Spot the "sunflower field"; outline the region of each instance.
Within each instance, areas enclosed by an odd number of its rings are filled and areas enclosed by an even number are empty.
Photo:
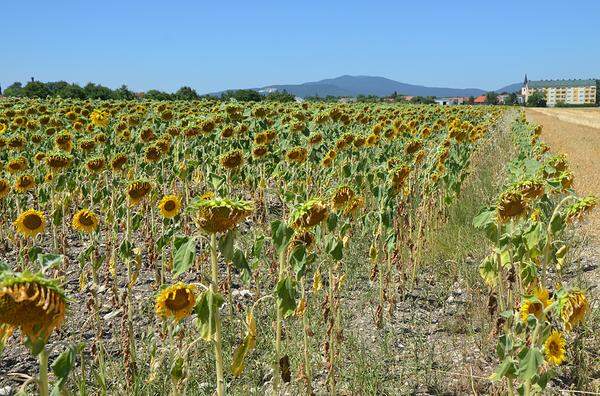
[[[409,394],[466,393],[535,395],[562,386],[588,390],[597,367],[594,330],[590,291],[574,274],[572,247],[576,246],[577,225],[597,203],[596,197],[579,197],[572,191],[573,175],[564,156],[552,154],[540,138],[541,127],[529,124],[518,110],[498,107],[374,104],[191,102],[2,99],[0,103],[0,353],[0,383],[21,394],[173,394]]]

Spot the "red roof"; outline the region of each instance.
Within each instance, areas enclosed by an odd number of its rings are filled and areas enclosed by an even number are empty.
[[[479,96],[474,99],[474,103],[486,103],[486,96],[484,95],[480,95],[482,96]]]

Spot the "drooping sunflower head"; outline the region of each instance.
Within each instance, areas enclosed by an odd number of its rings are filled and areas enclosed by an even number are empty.
[[[558,330],[553,330],[544,343],[544,353],[546,361],[551,364],[556,365],[560,365],[564,361],[566,353],[565,346],[566,342],[562,334]]]
[[[253,157],[257,158],[261,158],[267,154],[268,152],[268,146],[264,145],[257,145],[253,147],[252,152]]]
[[[242,151],[238,149],[227,152],[220,157],[220,162],[223,167],[228,170],[234,170],[239,168],[243,165],[244,161],[244,156]]]
[[[20,234],[26,237],[34,237],[41,233],[45,230],[46,220],[44,213],[33,209],[29,209],[18,216],[14,223],[14,225]]]
[[[12,174],[16,174],[21,172],[27,169],[28,165],[27,161],[24,157],[20,156],[22,157],[17,157],[10,160],[8,162],[6,166],[7,171]]]
[[[17,179],[14,187],[17,192],[22,193],[35,189],[36,185],[36,184],[35,180],[33,176],[28,174],[21,174]]]
[[[302,204],[293,211],[291,218],[291,225],[299,229],[308,229],[317,225],[326,220],[329,214],[329,211],[326,205],[319,199],[313,198]]]
[[[420,150],[423,146],[423,142],[419,139],[412,139],[405,143],[404,150],[407,155],[411,155],[415,153]]]
[[[80,141],[79,142],[79,146],[82,151],[87,152],[91,151],[92,150],[96,147],[96,142],[94,139],[86,138],[88,139],[83,139]]]
[[[538,179],[531,179],[529,180],[525,180],[514,184],[513,187],[516,190],[521,192],[525,199],[532,200],[538,198],[544,194],[544,184],[542,180]]]
[[[314,244],[315,240],[315,236],[309,231],[303,229],[299,229],[294,235],[294,236],[290,243],[290,251],[293,251],[297,247],[304,246],[307,250]]]
[[[576,202],[570,205],[566,210],[566,217],[567,221],[574,221],[581,220],[584,215],[592,210],[596,206],[598,202],[598,198],[594,196],[588,196],[583,198],[578,198]]]
[[[172,318],[178,322],[190,315],[195,305],[197,291],[195,285],[189,285],[179,282],[160,291],[157,296],[155,302],[155,309],[157,317],[166,318]]]
[[[0,278],[0,324],[5,324],[12,328],[19,328],[22,334],[33,343],[40,341],[45,344],[52,331],[63,323],[67,304],[67,300],[64,293],[55,283],[40,276],[27,273],[22,274],[4,273]]]
[[[70,164],[72,160],[71,156],[65,153],[61,152],[53,152],[46,155],[45,159],[46,165],[54,171],[58,171],[67,168]]]
[[[509,220],[521,217],[526,214],[528,207],[527,201],[524,196],[519,190],[514,189],[505,190],[500,196],[496,208],[497,214],[500,221],[505,222]]]
[[[165,195],[160,201],[158,205],[161,215],[165,218],[172,218],[178,215],[181,209],[182,205],[181,200],[178,196],[174,195]]]
[[[0,199],[6,197],[10,192],[10,185],[7,179],[0,179]]]
[[[142,202],[145,197],[149,194],[152,189],[152,185],[149,181],[143,180],[138,180],[129,184],[127,191],[128,199],[129,197],[129,202],[131,206],[135,206]]]
[[[114,172],[119,172],[123,170],[123,168],[128,161],[128,156],[122,153],[118,153],[112,158],[111,163],[111,167]]]
[[[583,321],[586,313],[589,309],[589,303],[586,296],[581,290],[573,289],[561,297],[559,301],[560,314],[567,330],[571,330],[576,326]]]
[[[97,229],[99,222],[98,218],[96,214],[90,210],[86,209],[81,209],[75,213],[72,219],[72,224],[73,228],[81,232],[86,233],[92,233]]]
[[[356,196],[352,198],[352,199],[347,205],[345,211],[343,212],[347,215],[353,216],[357,214],[361,208],[363,208],[365,203],[364,198],[359,196]]]
[[[346,207],[346,206],[353,198],[355,194],[351,188],[347,186],[341,186],[336,189],[331,199],[331,205],[334,210],[338,210]]]
[[[96,157],[91,159],[86,162],[86,168],[92,173],[96,173],[100,172],[104,169],[105,165],[105,161],[104,158],[100,157]]]
[[[286,154],[286,158],[289,162],[297,164],[301,164],[305,162],[307,158],[308,153],[306,149],[305,148],[300,146],[298,146],[291,148]]]
[[[161,155],[162,153],[160,149],[157,145],[154,144],[147,147],[146,146],[145,153],[145,160],[150,163],[154,163],[161,159]]]
[[[197,212],[196,221],[199,228],[208,233],[222,233],[233,229],[242,221],[251,214],[254,208],[252,202],[240,200],[236,200],[221,198],[201,199],[192,204],[192,208]]]
[[[315,133],[310,136],[308,141],[310,145],[316,145],[320,144],[323,140],[323,136],[322,134],[317,132],[318,133]]]
[[[410,169],[408,165],[403,164],[395,166],[391,171],[390,180],[391,186],[396,193],[402,191],[407,180],[410,174]]]

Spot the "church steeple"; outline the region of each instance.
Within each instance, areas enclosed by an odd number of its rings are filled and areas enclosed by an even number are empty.
[[[528,83],[528,81],[527,74],[525,74],[524,82],[523,84],[525,87]]]

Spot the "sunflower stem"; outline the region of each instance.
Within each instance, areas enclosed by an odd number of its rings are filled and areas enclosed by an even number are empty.
[[[215,341],[214,350],[216,367],[217,383],[217,395],[222,396],[225,394],[224,385],[223,364],[222,349],[222,345],[221,322],[218,310],[215,314]],[[211,239],[210,243],[211,253],[211,267],[212,279],[210,287],[211,292],[216,293],[218,292],[218,271],[217,248],[216,233],[211,233]]]
[[[281,309],[279,309],[278,304],[276,299],[275,303],[276,313],[276,329],[275,352],[274,372],[273,385],[274,392],[278,391],[280,378],[279,363],[280,358],[281,354],[281,349],[282,327],[283,317]],[[282,248],[282,250],[279,256],[279,260],[278,283],[283,280],[285,274],[285,270],[286,248]]]
[[[40,396],[48,396],[49,392],[48,381],[48,353],[45,346],[44,347],[38,356],[39,366],[39,371],[38,388]]]

